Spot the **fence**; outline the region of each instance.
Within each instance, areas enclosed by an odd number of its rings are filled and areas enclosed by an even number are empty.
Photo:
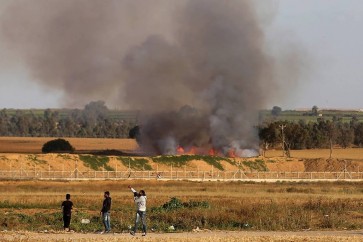
[[[50,170],[46,171],[42,170],[21,170],[14,170],[0,171],[0,179],[5,180],[19,180],[23,179],[28,180],[32,179],[45,180],[104,180],[108,179],[112,180],[135,179],[149,179],[172,180],[181,180],[218,181],[264,181],[268,182],[281,181],[333,181],[339,180],[356,181],[363,181],[363,172],[249,172],[241,170],[233,171],[171,171],[135,171],[131,170],[123,171],[95,171],[91,170],[83,171],[77,169],[70,171],[54,171]]]

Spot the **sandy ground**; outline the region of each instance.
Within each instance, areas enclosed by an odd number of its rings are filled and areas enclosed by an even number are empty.
[[[291,150],[291,158],[283,157],[281,150],[267,150],[264,157],[242,158],[234,158],[233,161],[242,166],[232,165],[225,161],[221,161],[221,165],[228,171],[233,171],[238,170],[242,167],[243,170],[249,171],[251,168],[243,164],[244,161],[249,161],[264,160],[269,171],[311,172],[314,171],[318,172],[323,171],[337,172],[341,171],[345,168],[351,172],[359,172],[363,170],[363,148],[353,148],[341,149],[337,148],[333,150],[333,159],[329,159],[330,149]],[[0,137],[0,170],[8,171],[13,170],[38,170],[46,171],[50,170],[65,171],[72,171],[76,168],[81,171],[86,171],[90,169],[80,160],[79,155],[73,154],[41,154],[41,148],[44,143],[55,138],[45,137]],[[87,151],[104,150],[110,150],[114,149],[132,153],[138,153],[138,146],[135,140],[131,139],[110,139],[88,138],[66,138],[77,150]],[[205,162],[198,160],[189,161],[185,167],[173,167],[174,171],[178,170],[182,171],[187,170],[212,171],[217,169]],[[115,156],[109,156],[109,160],[108,165],[114,169],[120,171],[125,171],[130,168],[125,166]],[[147,159],[153,170],[166,171],[170,171],[172,167],[159,163],[154,163],[150,157],[136,157]]]
[[[133,237],[127,233],[93,234],[91,233],[82,234],[84,233],[47,232],[39,232],[41,233],[18,231],[4,231],[0,232],[0,241],[159,241],[238,241],[318,241],[327,241],[331,242],[336,241],[350,241],[354,242],[359,241],[363,241],[363,230],[357,231],[305,231],[287,232],[241,231],[236,232],[230,231],[205,231],[176,233],[149,233],[146,237],[142,237],[140,233]]]

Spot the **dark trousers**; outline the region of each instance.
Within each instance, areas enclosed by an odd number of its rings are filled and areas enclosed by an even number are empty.
[[[71,215],[69,215],[63,214],[64,228],[69,228],[71,219]]]

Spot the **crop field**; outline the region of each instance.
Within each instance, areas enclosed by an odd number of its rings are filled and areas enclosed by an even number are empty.
[[[274,116],[271,114],[271,110],[264,110],[260,111],[260,122],[267,121],[274,121],[278,120],[283,121],[298,122],[302,120],[306,122],[317,122],[318,118],[323,118],[328,120],[332,120],[334,116],[340,118],[345,122],[349,122],[354,117],[361,122],[363,121],[363,114],[362,110],[324,110],[324,109],[317,112],[322,116],[315,116],[311,115],[311,110],[297,111],[299,110],[285,110],[281,112],[278,116]]]

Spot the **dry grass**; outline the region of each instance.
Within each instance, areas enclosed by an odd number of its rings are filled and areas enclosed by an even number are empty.
[[[309,229],[359,229],[363,227],[363,221],[362,200],[363,196],[362,183],[292,183],[260,184],[236,182],[226,183],[214,182],[204,183],[200,182],[152,181],[130,181],[46,182],[36,181],[0,182],[0,195],[3,199],[0,203],[0,225],[6,221],[8,229],[23,229],[37,231],[47,229],[57,230],[61,228],[61,220],[59,207],[66,193],[71,193],[73,202],[77,208],[74,214],[73,227],[78,231],[85,231],[92,232],[102,228],[98,215],[102,202],[104,190],[109,190],[113,199],[112,218],[115,233],[127,230],[129,225],[133,223],[134,207],[131,194],[127,187],[129,183],[137,189],[144,189],[148,196],[148,218],[149,228],[153,228],[157,231],[166,231],[169,225],[173,225],[179,231],[189,231],[197,227],[214,230],[262,230],[285,231]],[[206,201],[211,207],[182,208],[168,211],[159,208],[168,201],[175,196],[183,202],[196,201]],[[88,226],[80,225],[80,218],[90,218],[93,222]]]
[[[329,158],[330,150],[328,149],[311,149],[309,150],[291,150],[291,157],[294,158],[303,159],[307,159],[322,158],[327,159]],[[332,157],[338,159],[350,159],[363,160],[363,148],[348,148],[344,149],[340,148],[335,148],[337,149],[333,149]],[[282,151],[280,150],[270,150],[266,151],[266,157],[268,158],[281,157],[282,155]]]
[[[135,140],[131,139],[117,139],[95,138],[64,138],[77,150],[101,150],[114,149],[118,150],[131,151],[137,149],[137,144]],[[31,153],[35,154],[37,153],[41,153],[42,146],[47,142],[56,138],[52,137],[0,137],[0,153]]]

